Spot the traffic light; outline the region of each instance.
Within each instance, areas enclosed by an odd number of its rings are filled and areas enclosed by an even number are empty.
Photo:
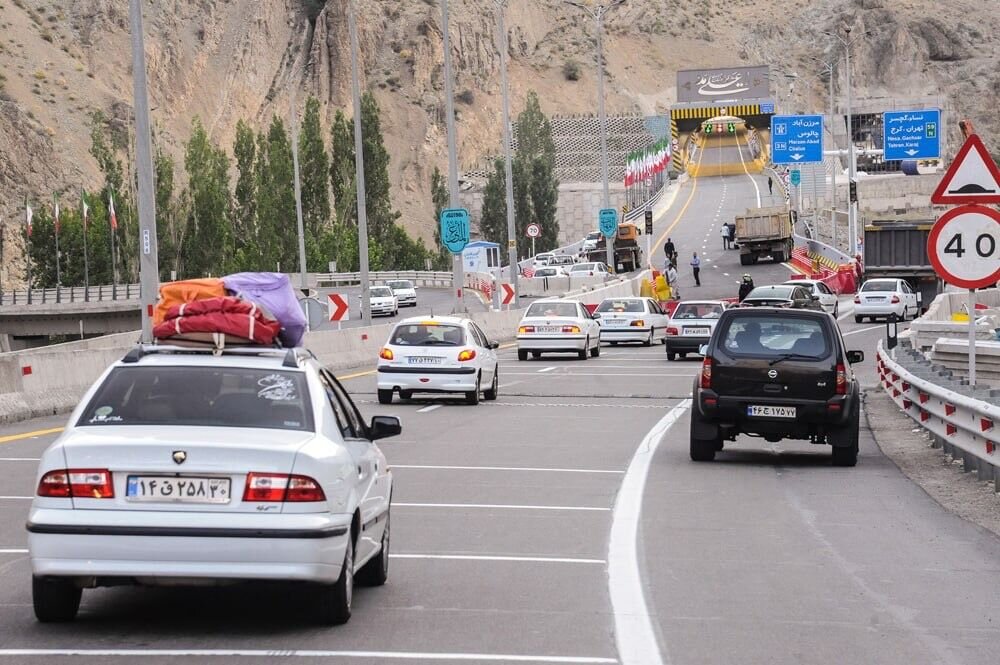
[[[854,180],[849,183],[849,202],[853,204],[858,202],[857,184]]]
[[[713,126],[711,124],[707,124],[704,126],[704,130],[706,134],[711,134],[713,130]]]
[[[733,122],[729,122],[727,126],[728,132],[731,134],[735,134],[736,129],[735,127],[735,123]]]

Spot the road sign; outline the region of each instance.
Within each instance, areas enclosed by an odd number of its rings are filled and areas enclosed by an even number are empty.
[[[771,117],[771,145],[772,161],[776,164],[790,164],[821,163],[823,159],[823,117],[819,115],[776,115]]]
[[[646,210],[644,214],[645,230],[645,234],[649,235],[653,233],[653,215],[652,210]]]
[[[760,103],[760,112],[763,114],[773,114],[775,109],[774,104],[772,103]]]
[[[538,238],[541,234],[541,230],[539,224],[529,224],[526,228],[526,233],[527,237],[532,238]]]
[[[508,305],[513,303],[515,296],[515,291],[512,285],[508,283],[501,283],[501,305]]]
[[[1000,203],[1000,172],[978,135],[972,134],[967,139],[931,197],[932,203],[945,204]]]
[[[330,321],[344,321],[349,320],[349,307],[347,299],[339,294],[333,293],[327,295],[327,300],[328,316]]]
[[[612,208],[601,209],[599,213],[599,231],[607,238],[611,238],[616,234],[618,226],[618,217],[617,210]]]
[[[801,172],[797,169],[793,169],[790,173],[790,181],[793,186],[799,186],[801,182]]]
[[[937,220],[928,237],[928,256],[938,275],[949,284],[968,289],[974,289],[992,286],[1000,280],[1000,212],[988,207],[976,205],[966,205],[949,210]]]
[[[440,235],[444,246],[453,254],[461,253],[469,242],[470,236],[469,212],[461,207],[454,209],[442,209],[440,217]]]
[[[883,147],[885,160],[931,159],[940,157],[940,140],[939,136],[940,120],[940,109],[926,109],[915,111],[893,111],[883,113]]]

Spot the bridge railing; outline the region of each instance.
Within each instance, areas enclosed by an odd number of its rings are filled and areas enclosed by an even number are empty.
[[[453,273],[442,271],[379,271],[369,273],[369,281],[377,281],[410,280],[417,286],[448,288],[453,284]],[[320,273],[316,275],[316,286],[331,286],[360,284],[362,275],[358,272],[343,272],[341,273]]]
[[[118,284],[116,285],[95,285],[87,287],[78,286],[9,291],[0,293],[0,305],[17,305],[88,302],[134,300],[140,299],[140,284]]]

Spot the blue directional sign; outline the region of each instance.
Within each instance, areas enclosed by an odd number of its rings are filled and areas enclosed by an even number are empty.
[[[601,209],[599,213],[599,230],[606,238],[610,238],[616,234],[618,227],[618,213],[616,209],[612,208]]]
[[[760,104],[760,112],[763,114],[773,114],[775,110],[775,106],[773,102],[764,102]]]
[[[884,139],[883,147],[885,160],[931,159],[940,157],[940,109],[925,109],[914,111],[900,111],[884,112],[883,117]]]
[[[793,186],[799,186],[801,182],[801,172],[797,169],[793,169],[790,173],[790,181]]]
[[[819,163],[823,161],[823,117],[819,115],[776,115],[771,117],[771,147],[772,161],[776,164],[794,164]]]
[[[456,209],[442,209],[440,217],[440,235],[444,246],[453,254],[461,253],[469,242],[470,238],[470,231],[469,212],[465,209],[460,208]]]

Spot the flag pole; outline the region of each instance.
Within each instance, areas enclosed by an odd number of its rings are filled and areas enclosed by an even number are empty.
[[[56,256],[56,283],[57,291],[61,284],[60,252],[59,243],[60,222],[59,217],[58,197],[57,193],[53,193],[54,215],[55,246]]]
[[[117,225],[113,199],[113,192],[109,189],[109,221],[111,241],[111,259],[112,267],[113,297],[115,297],[115,293],[118,281],[117,276],[116,248],[115,237],[115,232]]]
[[[85,191],[81,187],[82,220],[83,234],[84,266],[84,279],[85,285],[84,300],[89,302],[89,258],[87,241],[88,227],[87,221],[88,215],[88,208],[85,197]]]
[[[28,201],[27,195],[25,198],[25,256],[27,287],[27,303],[32,304],[32,294],[31,290],[32,284],[30,242],[31,244],[31,212]]]

